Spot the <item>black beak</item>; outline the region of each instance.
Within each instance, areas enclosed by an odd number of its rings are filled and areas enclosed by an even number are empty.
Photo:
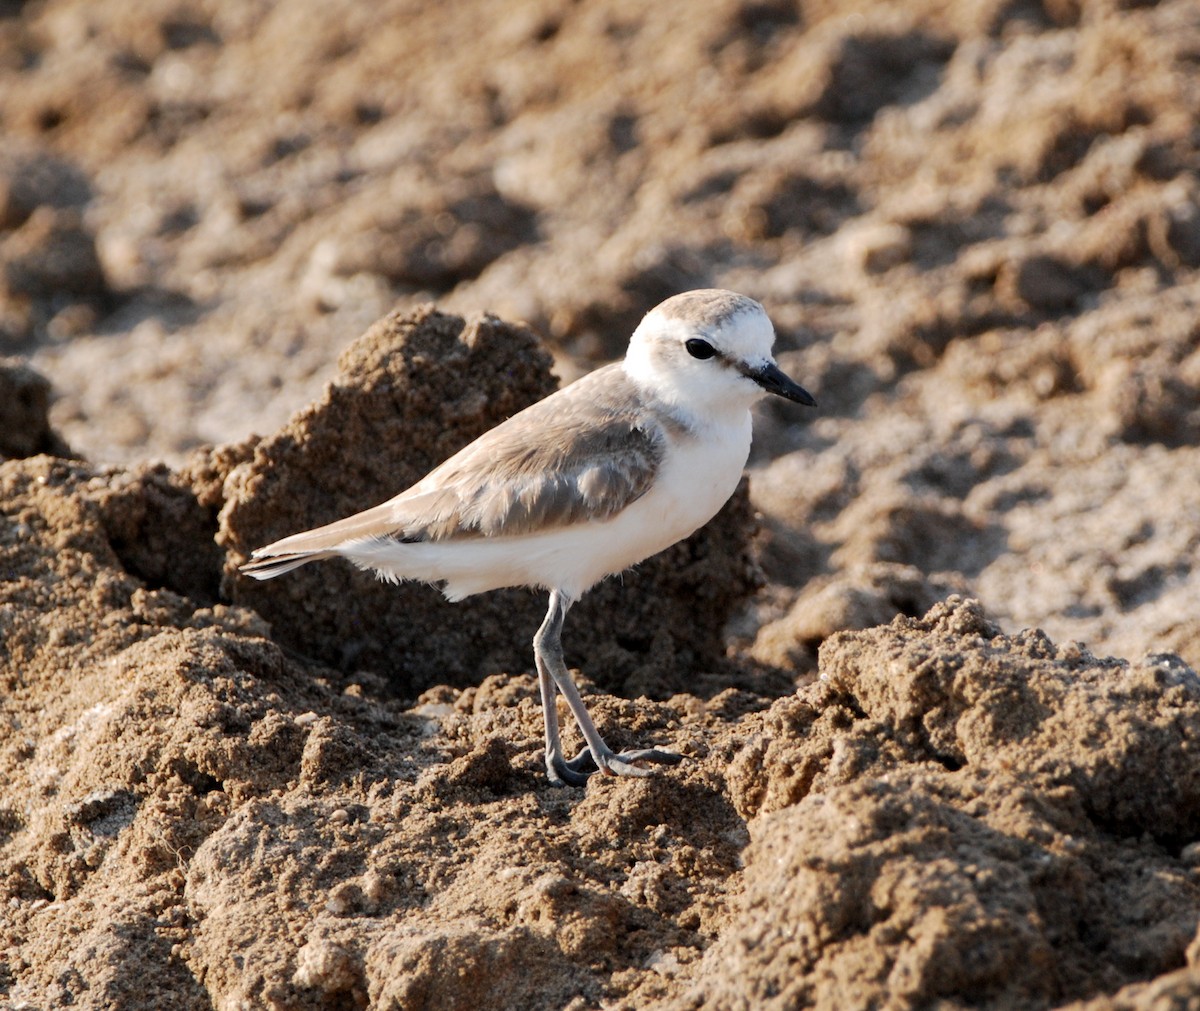
[[[790,378],[772,363],[757,367],[743,367],[743,373],[768,392],[805,406],[816,407],[816,401],[804,388]]]

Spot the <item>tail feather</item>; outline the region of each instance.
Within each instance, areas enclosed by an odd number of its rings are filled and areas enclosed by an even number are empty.
[[[349,542],[366,538],[385,535],[396,529],[397,525],[393,520],[394,505],[391,501],[325,525],[288,536],[255,551],[253,557],[311,554],[315,557],[330,557],[329,551],[334,551]]]
[[[345,545],[390,532],[396,526],[391,521],[393,505],[387,502],[354,515],[317,528],[290,535],[254,551],[251,561],[241,567],[240,571],[256,579],[264,580],[286,573],[311,561],[337,557]]]
[[[256,579],[265,580],[284,574],[310,562],[322,559],[336,557],[336,552],[330,551],[291,552],[276,555],[265,553],[271,549],[267,548],[254,552],[255,556],[251,561],[240,567],[241,572]]]

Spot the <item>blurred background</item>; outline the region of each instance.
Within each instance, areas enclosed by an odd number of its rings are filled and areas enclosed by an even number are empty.
[[[0,353],[32,366],[53,384],[52,426],[70,449],[96,463],[181,462],[193,448],[272,432],[322,390],[343,347],[390,308],[436,300],[443,309],[527,320],[550,342],[563,380],[620,355],[637,319],[660,300],[688,287],[728,286],[762,300],[778,326],[781,363],[820,399],[817,419],[771,404],[757,421],[753,497],[763,516],[763,563],[772,584],[750,624],[761,659],[805,665],[827,631],[919,610],[952,587],[977,594],[1006,627],[1033,625],[1123,656],[1167,648],[1200,665],[1200,322],[1200,182],[1200,5],[1058,0],[839,2],[832,0],[531,0],[527,2],[164,0],[4,0],[0,5]]]

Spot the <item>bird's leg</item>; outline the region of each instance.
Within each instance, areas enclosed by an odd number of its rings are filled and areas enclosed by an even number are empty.
[[[550,781],[557,784],[583,785],[589,775],[598,769],[610,774],[640,776],[650,775],[650,771],[635,764],[642,761],[676,765],[682,756],[652,748],[615,754],[603,740],[593,722],[565,665],[561,643],[562,624],[574,600],[554,589],[550,594],[548,612],[534,640],[535,660],[538,669],[546,731],[546,764]],[[553,690],[555,686],[563,694],[586,742],[586,748],[569,763],[563,757]]]
[[[573,767],[583,760],[590,760],[590,751],[586,746],[577,758],[569,763],[564,759],[559,731],[555,682],[540,653],[535,646],[535,660],[539,676],[539,684],[544,715],[545,735],[545,758],[547,771],[551,782],[557,785],[583,786],[594,767],[586,772],[581,767],[578,771]]]

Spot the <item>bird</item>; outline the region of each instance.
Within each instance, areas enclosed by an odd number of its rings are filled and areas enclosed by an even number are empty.
[[[562,633],[567,612],[591,587],[682,540],[707,523],[734,493],[748,460],[752,435],[751,405],[769,393],[814,408],[815,398],[779,368],[772,354],[776,332],[762,304],[747,296],[723,289],[699,289],[676,294],[647,312],[632,334],[624,358],[589,373],[503,421],[443,462],[417,483],[378,506],[255,549],[240,571],[259,580],[276,577],[307,563],[340,556],[390,582],[416,580],[440,586],[449,601],[504,587],[522,586],[548,591],[548,610],[532,642],[544,720],[546,773],[552,785],[580,787],[596,772],[622,776],[650,776],[652,765],[676,765],[683,756],[653,747],[615,753],[600,735],[563,660]],[[556,692],[562,695],[586,743],[574,759],[565,758],[558,723]]]

